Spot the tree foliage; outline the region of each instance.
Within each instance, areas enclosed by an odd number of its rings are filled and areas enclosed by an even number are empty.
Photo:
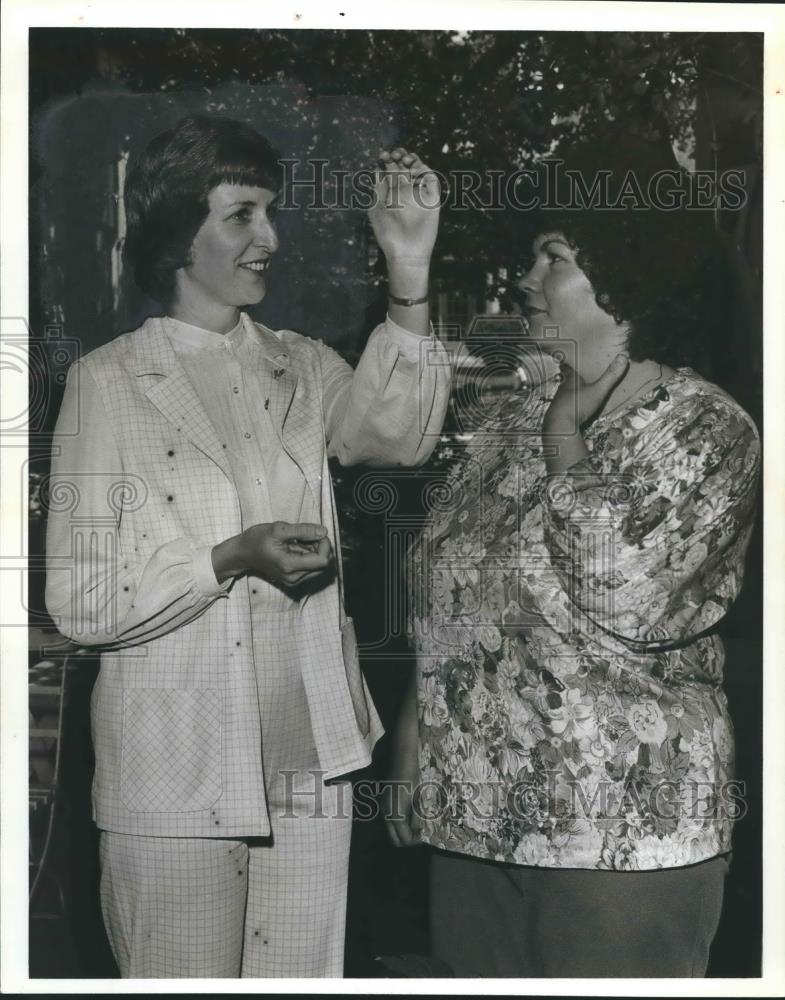
[[[753,34],[603,32],[139,29],[35,29],[31,35],[31,95],[42,221],[56,233],[46,241],[43,277],[46,323],[54,317],[101,343],[119,322],[109,289],[113,217],[106,179],[122,149],[132,151],[187,113],[210,111],[245,119],[268,135],[287,158],[327,160],[325,203],[337,201],[338,185],[329,172],[372,168],[380,148],[401,143],[416,149],[427,163],[455,181],[455,171],[470,171],[487,180],[495,173],[506,177],[548,155],[569,159],[587,139],[611,149],[626,141],[629,156],[674,167],[678,159],[704,168],[746,166],[752,179],[760,177],[762,122],[762,36]],[[282,248],[259,318],[327,338],[351,357],[359,352],[370,328],[384,313],[383,270],[362,210],[319,207],[281,214]],[[504,294],[505,284],[520,269],[530,238],[526,213],[487,206],[489,187],[484,187],[464,211],[447,200],[433,267],[435,287],[480,301]],[[753,331],[760,284],[759,189],[745,213],[719,221],[731,235],[746,312],[739,324]],[[121,328],[130,326],[148,309],[123,277]],[[74,283],[68,272],[98,249],[98,256]]]

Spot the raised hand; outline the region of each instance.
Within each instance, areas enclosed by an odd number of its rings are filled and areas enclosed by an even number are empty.
[[[377,240],[390,266],[395,260],[407,265],[428,265],[438,230],[440,198],[440,185],[437,177],[415,153],[399,148],[381,153],[375,188],[375,202],[368,215]]]

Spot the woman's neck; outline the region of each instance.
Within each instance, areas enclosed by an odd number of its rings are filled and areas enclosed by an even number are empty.
[[[629,400],[644,392],[654,388],[673,373],[673,369],[668,366],[652,360],[638,362],[630,362],[628,369],[624,377],[613,390],[604,405],[599,415],[603,415],[611,412]]]
[[[605,327],[596,329],[593,336],[585,338],[582,343],[578,359],[578,368],[580,376],[587,382],[594,382],[600,377],[618,354],[625,352],[628,339],[628,329],[621,324],[610,323]],[[619,383],[615,386],[598,415],[609,413],[649,387],[653,387],[673,373],[673,369],[668,366],[652,360],[630,361],[627,371]]]
[[[225,334],[234,329],[237,325],[240,315],[240,308],[214,303],[196,303],[180,299],[173,302],[170,306],[168,312],[169,316],[184,323],[221,334]]]

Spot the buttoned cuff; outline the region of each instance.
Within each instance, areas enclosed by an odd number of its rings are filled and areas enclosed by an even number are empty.
[[[433,323],[429,324],[430,335],[423,336],[408,330],[395,323],[388,314],[385,321],[385,326],[387,335],[405,355],[414,361],[419,361],[421,346],[424,341],[434,338]]]
[[[211,555],[213,546],[206,546],[195,550],[192,564],[194,579],[197,587],[205,597],[219,596],[228,589],[232,579],[226,581],[222,584],[218,582],[213,568]]]

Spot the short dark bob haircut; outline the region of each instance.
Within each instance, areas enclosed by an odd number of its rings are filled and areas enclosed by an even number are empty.
[[[127,175],[124,193],[127,228],[124,253],[139,287],[164,306],[169,306],[175,294],[175,272],[188,263],[193,240],[209,212],[208,195],[216,187],[223,182],[260,187],[277,192],[281,186],[281,171],[278,152],[253,128],[241,122],[217,116],[190,116],[155,137],[133,163]]]
[[[555,200],[559,207],[538,207],[526,221],[528,244],[537,234],[560,232],[576,253],[576,261],[591,281],[598,305],[629,329],[627,348],[632,361],[651,360],[674,367],[691,366],[701,370],[711,367],[711,354],[722,344],[731,311],[731,291],[733,284],[728,255],[716,233],[712,209],[678,208],[670,211],[654,204],[602,209],[569,205],[567,188],[562,189]],[[630,169],[635,173],[644,192],[653,173],[651,164],[619,170],[616,159],[611,181],[618,186]],[[575,158],[585,182],[591,183],[598,158]],[[685,171],[682,183],[688,188],[692,181]],[[606,170],[615,161],[603,160]]]

